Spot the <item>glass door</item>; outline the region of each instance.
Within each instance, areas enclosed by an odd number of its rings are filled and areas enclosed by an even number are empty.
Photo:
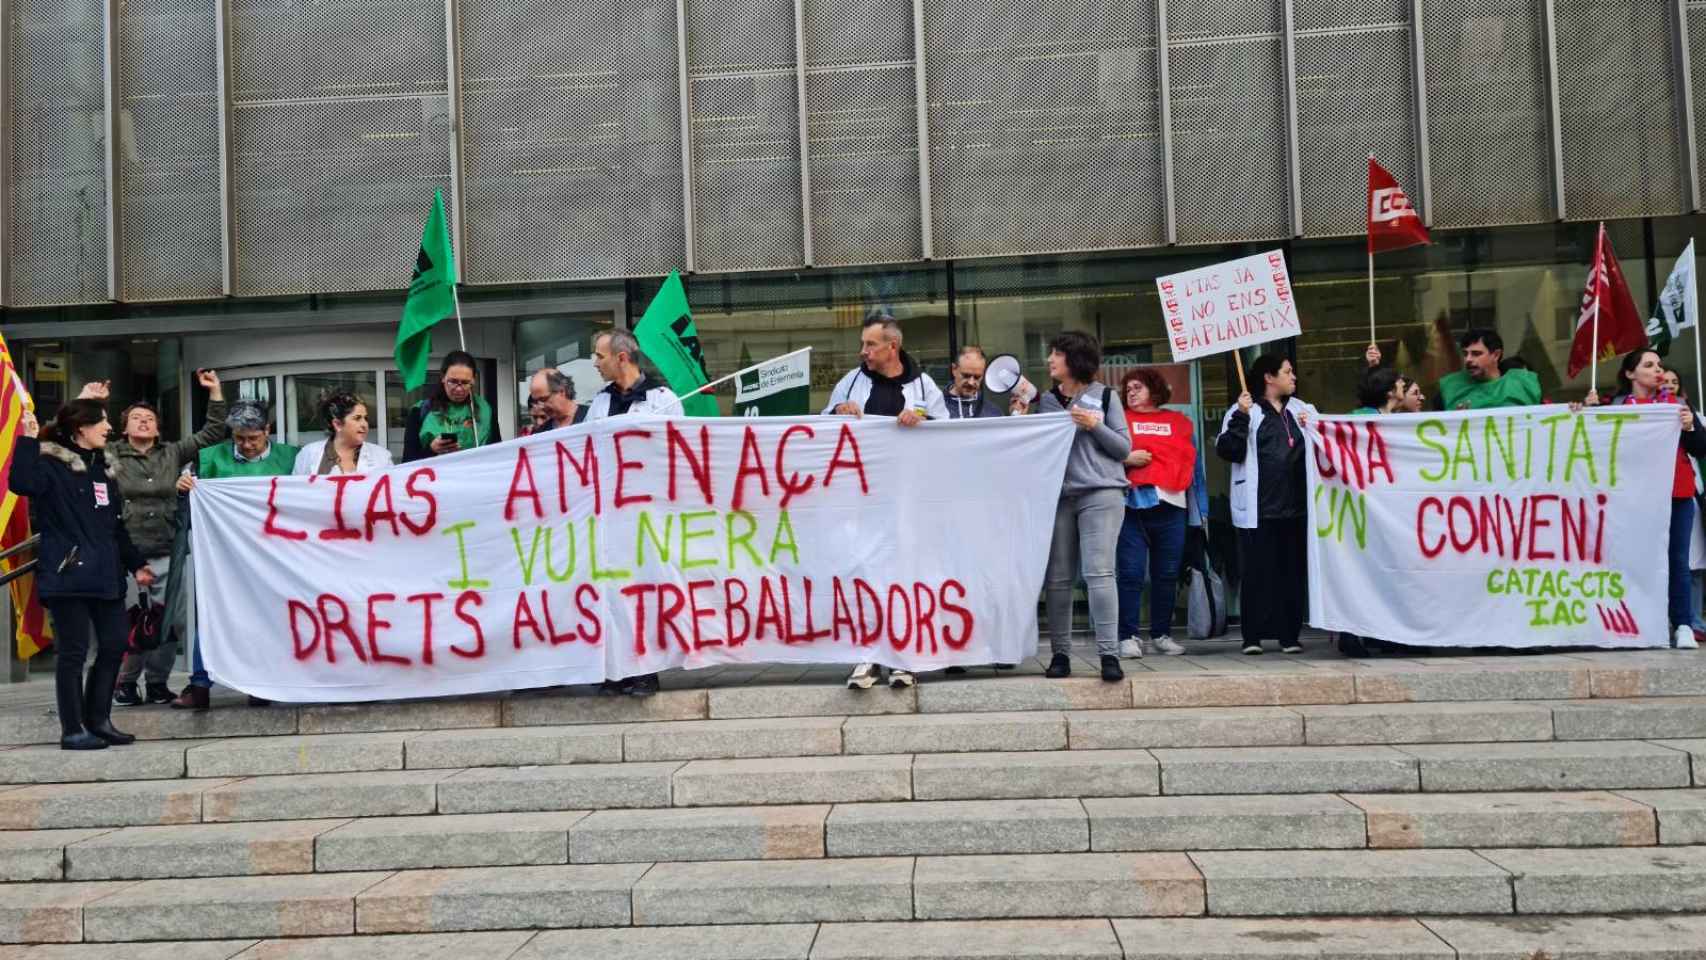
[[[328,425],[320,410],[321,399],[337,393],[351,393],[366,405],[370,424],[369,442],[387,446],[385,418],[381,416],[385,399],[380,395],[378,370],[370,368],[361,370],[288,374],[284,376],[285,430],[284,443],[299,447],[328,436]],[[399,434],[395,455],[400,458],[401,438]]]

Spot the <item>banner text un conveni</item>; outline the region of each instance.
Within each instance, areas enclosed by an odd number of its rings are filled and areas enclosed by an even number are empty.
[[[846,663],[874,661],[915,670],[1021,660],[1036,649],[1036,607],[1058,491],[1074,429],[1063,415],[897,426],[893,420],[814,417],[741,419],[615,418],[360,476],[253,478],[203,482],[193,493],[199,629],[206,665],[218,682],[273,700],[328,702],[447,695],[593,682],[673,668],[741,662]]]
[[[1540,646],[1659,647],[1668,645],[1666,542],[1668,538],[1671,487],[1680,426],[1674,404],[1593,408],[1575,414],[1560,406],[1389,416],[1323,417],[1311,424],[1309,578],[1313,625],[1418,646]]]

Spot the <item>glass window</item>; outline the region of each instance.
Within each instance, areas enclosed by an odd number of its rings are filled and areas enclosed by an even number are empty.
[[[327,437],[327,426],[321,416],[319,407],[322,397],[335,392],[348,391],[361,399],[368,408],[370,421],[378,420],[375,414],[377,378],[373,370],[364,371],[294,374],[285,377],[286,412],[284,417],[286,432],[284,443],[299,446]],[[368,442],[381,443],[379,435],[369,435]],[[376,424],[371,434],[378,434],[383,428]]]

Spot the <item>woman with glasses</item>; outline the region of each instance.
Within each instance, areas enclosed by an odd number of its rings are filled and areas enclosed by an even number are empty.
[[[441,378],[428,397],[411,409],[405,423],[403,462],[409,462],[499,442],[501,438],[490,404],[477,392],[477,360],[466,351],[457,350],[447,353],[441,365]]]

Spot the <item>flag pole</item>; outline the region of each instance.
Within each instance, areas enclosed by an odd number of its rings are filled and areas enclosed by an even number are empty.
[[[1368,254],[1368,291],[1369,311],[1370,345],[1375,344],[1376,340],[1374,265],[1374,254],[1371,248]]]
[[[803,354],[809,354],[813,348],[807,346],[740,369],[730,374],[707,383],[685,394],[676,396],[674,403],[680,406],[686,399],[708,391],[745,373]]]
[[[1706,370],[1702,370],[1701,357],[1701,334],[1697,303],[1690,304],[1685,301],[1684,306],[1684,314],[1686,319],[1691,308],[1694,312],[1695,322],[1695,353],[1698,391],[1694,400],[1694,404],[1706,404]],[[1692,250],[1695,244],[1692,237],[1688,248]],[[1694,270],[1696,264],[1690,263],[1690,271]]]

